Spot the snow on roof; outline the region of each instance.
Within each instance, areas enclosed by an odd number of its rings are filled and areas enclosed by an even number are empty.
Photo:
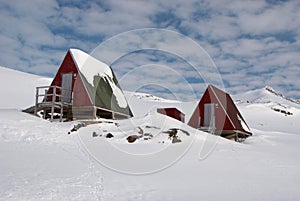
[[[96,75],[100,75],[98,76],[106,75],[112,78],[113,76],[112,72],[109,66],[102,62],[98,60],[86,53],[80,50],[76,49],[70,49],[70,51],[74,60],[75,61],[77,66],[80,71],[85,77],[89,83],[93,86],[94,86],[93,82],[95,74]]]
[[[98,60],[86,53],[80,50],[76,49],[70,49],[70,52],[82,76],[84,76],[89,84],[95,88],[94,90],[96,91],[98,86],[94,86],[99,84],[99,82],[95,82],[95,76],[99,76],[105,78],[106,78],[107,83],[111,88],[119,106],[122,108],[124,108],[128,107],[128,105],[124,95],[122,91],[114,80],[114,76],[112,71],[110,67],[106,64]]]

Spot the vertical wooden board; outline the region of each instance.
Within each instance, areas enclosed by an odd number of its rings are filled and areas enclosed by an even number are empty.
[[[74,107],[89,106],[93,106],[93,103],[92,103],[84,85],[80,76],[78,75],[76,80],[75,81],[73,91],[73,105]]]
[[[62,74],[72,73],[76,75],[78,74],[78,71],[76,66],[69,51],[68,51],[56,74],[51,84],[51,86],[62,86]],[[53,89],[50,88],[47,92],[47,94],[51,94],[53,93]],[[48,97],[44,100],[48,101],[52,101],[52,97]],[[74,87],[74,81],[75,77],[71,78],[73,79],[72,86],[72,90]],[[58,90],[58,94],[61,94],[60,90],[59,92]]]

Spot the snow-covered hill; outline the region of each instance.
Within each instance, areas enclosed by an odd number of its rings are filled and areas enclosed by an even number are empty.
[[[1,94],[0,108],[12,108],[17,109],[15,108],[21,109],[27,107],[32,106],[35,100],[35,86],[48,86],[51,82],[52,79],[29,74],[14,70],[2,67],[0,67],[0,80],[1,86],[0,90]]]
[[[239,102],[256,103],[260,103],[264,104],[271,103],[284,106],[290,107],[294,107],[300,109],[300,101],[298,100],[287,98],[283,95],[275,91],[272,87],[268,86],[267,86],[263,88],[250,91],[240,94],[234,96],[235,99]]]
[[[297,124],[300,114],[300,105],[297,100],[289,99],[285,97],[281,94],[277,92],[273,89],[268,86],[261,89],[250,91],[234,96],[235,99],[238,106],[242,111],[246,118],[249,122],[250,127],[261,130],[276,131],[292,133],[299,134],[298,124]]]
[[[23,113],[18,110],[34,103],[34,86],[49,84],[49,79],[0,68],[0,92],[6,96],[1,100],[0,115],[0,200],[108,200],[112,201],[127,200],[195,200],[300,200],[300,174],[299,170],[300,162],[300,137],[299,133],[300,111],[296,101],[292,102],[277,94],[264,89],[247,92],[239,96],[238,106],[254,134],[241,144],[196,130],[180,122],[155,112],[157,107],[168,106],[177,107],[187,114],[193,109],[196,103],[183,103],[163,99],[146,94],[127,92],[125,94],[135,117],[131,119],[115,121],[101,119],[101,123],[85,126],[71,133],[72,128],[79,128],[80,122],[51,123],[45,120]],[[280,104],[284,105],[292,115],[276,111],[272,108]],[[133,144],[128,142],[128,136],[139,136]],[[15,82],[17,87],[9,91],[6,84]],[[174,131],[181,142],[172,144]]]

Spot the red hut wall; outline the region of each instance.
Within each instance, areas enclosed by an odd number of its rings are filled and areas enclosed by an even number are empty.
[[[238,130],[245,131],[241,124],[241,123],[237,116],[239,116],[240,117],[242,121],[244,121],[246,125],[247,125],[245,121],[237,108],[235,104],[229,95],[227,93],[226,99],[227,97],[227,111],[229,114],[236,130]]]
[[[89,106],[93,105],[93,104],[90,99],[85,87],[82,81],[80,76],[78,74],[76,82],[75,83],[73,90],[73,106],[77,107],[84,106]]]
[[[71,55],[69,51],[68,51],[65,57],[56,74],[51,84],[51,86],[62,86],[62,74],[71,73],[75,73],[77,74],[78,72]],[[50,88],[48,92],[48,94],[52,94],[53,92],[52,88]],[[48,102],[49,101],[52,100],[52,97],[47,97]],[[72,83],[72,89],[74,86],[74,77]],[[58,94],[60,94],[60,90],[59,89]]]
[[[233,130],[233,126],[230,121],[223,109],[221,103],[220,105],[219,101],[222,102],[227,99],[226,98],[226,94],[218,94],[218,99],[215,95],[211,88],[208,88],[205,92],[199,103],[190,120],[188,124],[192,127],[197,128],[199,127],[199,116],[200,118],[200,127],[204,127],[204,104],[209,103],[214,103],[215,122],[215,126],[217,130]],[[225,110],[227,106],[223,106]]]
[[[51,86],[62,86],[62,74],[72,73],[73,75],[72,82],[73,102],[73,106],[88,106],[92,105],[92,104],[85,88],[82,81],[75,63],[70,52],[71,51],[68,51],[58,71],[51,84]],[[47,93],[52,95],[53,91],[52,88],[50,88]],[[49,96],[48,95],[47,100],[47,101],[51,101],[53,97]],[[61,93],[60,89],[56,92],[61,95]]]
[[[214,103],[215,119],[215,126],[216,130],[221,131],[227,131],[238,130],[246,132],[241,124],[240,119],[245,122],[243,118],[230,96],[230,95],[219,89],[211,85],[209,85],[195,110],[190,119],[188,125],[195,128],[204,127],[204,105],[207,103]],[[198,121],[200,117],[200,122]]]
[[[180,121],[184,123],[184,121],[185,115],[180,111],[176,108],[159,108],[158,107],[157,112],[171,117]]]
[[[240,119],[239,121],[238,116],[245,122],[242,116],[238,110],[230,95],[219,89],[213,86],[210,86],[209,88],[212,94],[213,93],[217,96],[213,96],[217,98],[218,98],[219,102],[220,102],[224,109],[223,112],[226,116],[224,117],[226,117],[224,126],[222,130],[236,130],[245,131],[241,124]],[[220,128],[222,127],[218,127],[216,128]],[[218,121],[220,120],[219,118]]]

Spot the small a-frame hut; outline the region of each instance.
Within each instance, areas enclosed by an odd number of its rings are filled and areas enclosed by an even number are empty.
[[[192,127],[202,130],[231,139],[232,138],[236,140],[239,138],[245,138],[252,135],[251,131],[245,121],[229,94],[223,91],[212,85],[209,85],[203,95],[201,99],[191,117],[188,124]]]
[[[111,68],[107,65],[78,49],[69,49],[52,82],[50,87],[48,87],[44,97],[43,102],[39,104],[37,103],[35,107],[35,113],[40,110],[44,110],[44,113],[49,113],[49,103],[53,103],[52,106],[55,105],[60,106],[60,108],[55,107],[55,111],[60,109],[65,111],[68,110],[67,114],[71,114],[72,118],[81,119],[94,119],[99,118],[120,119],[129,118],[133,116],[125,97]],[[38,89],[37,88],[37,99],[39,95]]]
[[[179,109],[172,107],[170,108],[157,108],[157,112],[173,118],[184,123],[185,121],[185,114],[180,111]]]

